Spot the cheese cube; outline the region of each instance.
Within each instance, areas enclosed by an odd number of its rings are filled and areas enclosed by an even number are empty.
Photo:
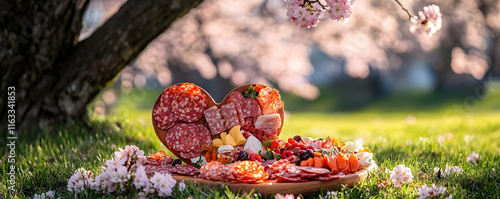
[[[212,140],[212,145],[216,147],[219,147],[225,144],[223,143],[222,139],[217,138]]]
[[[239,125],[232,127],[231,130],[230,129],[229,133],[235,140],[237,146],[244,144],[246,141],[246,140],[243,135],[240,129],[242,127]]]

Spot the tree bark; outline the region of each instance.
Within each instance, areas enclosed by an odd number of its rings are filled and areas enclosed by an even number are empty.
[[[82,19],[90,0],[70,0],[26,1],[18,0],[0,2],[0,47],[6,51],[0,51],[0,65],[2,72],[2,77],[0,107],[1,119],[0,124],[5,124],[7,119],[7,88],[14,85],[16,92],[16,114],[17,126],[21,128],[44,128],[65,123],[69,121],[85,119],[86,115],[86,105],[128,64],[134,60],[149,43],[171,25],[175,21],[200,4],[203,0],[128,0],[121,9],[89,37],[78,43],[78,35],[81,29]]]

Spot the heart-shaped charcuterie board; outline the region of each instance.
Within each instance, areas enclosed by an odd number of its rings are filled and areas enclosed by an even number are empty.
[[[158,122],[155,118],[155,111],[157,111],[156,115],[157,114],[163,114],[157,112],[161,109],[156,110],[156,107],[161,103],[162,106],[167,106],[172,107],[172,101],[167,102],[170,104],[164,104],[163,102],[168,100],[162,99],[165,92],[170,92],[169,87],[158,96],[153,107],[152,119],[153,127],[157,136],[160,140],[173,154],[186,163],[190,165],[191,161],[189,158],[184,158],[181,153],[186,153],[175,150],[172,143],[169,144],[166,139],[168,134],[170,136],[177,133],[176,129],[181,129],[176,126],[188,125],[195,126],[194,124],[196,124],[202,128],[205,127],[206,129],[205,131],[209,129],[211,139],[221,138],[219,134],[210,132],[213,129],[209,128],[211,122],[207,122],[207,118],[203,116],[195,121],[191,121],[187,122],[174,119],[176,121],[174,126],[166,127],[160,124],[161,128],[159,127]],[[198,86],[199,90],[199,94],[206,96],[207,106],[201,111],[205,111],[208,109],[213,107],[217,107],[218,113],[222,110],[223,106],[228,104],[229,99],[234,97],[230,97],[233,92],[243,93],[249,90],[250,86],[254,87],[259,86],[256,84],[247,84],[235,88],[228,93],[225,97],[220,103],[216,103],[209,93],[202,88]],[[206,133],[200,136],[196,130],[194,131],[189,132],[193,132],[182,136],[187,139],[178,140],[181,142],[189,142],[195,139],[205,139]],[[282,129],[284,121],[284,116],[283,105],[274,111],[280,116],[281,123],[275,132],[276,134],[276,138],[278,137]],[[252,132],[248,132],[252,135],[255,136],[259,139],[260,134]],[[182,85],[186,85],[186,83],[183,83],[170,86],[176,88]],[[189,111],[193,111],[188,107],[184,106],[185,109]],[[229,103],[233,104],[234,100],[232,99]],[[172,108],[167,108],[170,112],[172,112]],[[205,99],[198,100],[198,98],[195,98],[199,101],[204,101]],[[269,88],[263,85],[263,88],[269,89]],[[238,111],[238,117],[241,113],[241,111]],[[262,108],[259,112],[263,113]],[[171,116],[176,114],[169,113]],[[229,129],[225,129],[225,131],[229,131]],[[242,96],[237,96],[243,99]],[[254,99],[253,100],[258,102],[258,100]],[[178,111],[178,113],[185,111]],[[278,100],[282,103],[281,99]],[[279,99],[279,94],[277,96]],[[255,119],[252,121],[255,122]],[[274,97],[276,98],[276,94]],[[186,103],[187,105],[190,103]],[[226,118],[222,119],[225,120]]]

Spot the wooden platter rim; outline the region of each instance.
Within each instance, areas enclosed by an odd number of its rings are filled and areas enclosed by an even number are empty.
[[[179,182],[183,181],[184,183],[189,182],[200,183],[210,187],[223,186],[227,186],[233,193],[250,193],[253,189],[253,193],[259,193],[266,196],[277,194],[305,194],[305,195],[317,192],[320,190],[331,191],[336,191],[341,189],[343,185],[350,187],[355,186],[358,182],[367,179],[369,167],[368,169],[361,169],[353,173],[348,174],[343,177],[325,181],[316,180],[303,182],[278,182],[275,180],[267,180],[259,184],[243,183],[237,183],[225,181],[216,181],[192,177],[194,176],[172,175],[175,180]]]

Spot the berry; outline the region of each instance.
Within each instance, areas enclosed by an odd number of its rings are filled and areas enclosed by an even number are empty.
[[[290,138],[288,139],[288,143],[292,144],[297,142],[293,139],[291,138]]]
[[[259,155],[255,153],[251,153],[249,158],[251,161],[255,161],[263,163],[262,162],[262,157]]]
[[[297,142],[300,142],[302,140],[300,135],[297,135],[293,137],[293,140]]]
[[[300,144],[298,145],[302,150],[306,150],[307,149],[305,145],[304,144]]]
[[[309,145],[309,146],[306,147],[306,149],[309,149],[314,150],[314,147]]]
[[[174,166],[178,164],[182,164],[182,161],[179,159],[174,159],[172,163],[172,166]]]
[[[289,149],[292,148],[292,144],[290,143],[285,143],[285,148]]]
[[[248,159],[248,155],[246,151],[241,151],[238,156],[238,160],[240,161],[247,160]]]
[[[279,145],[279,144],[277,140],[274,140],[271,144],[270,149],[277,149]]]

